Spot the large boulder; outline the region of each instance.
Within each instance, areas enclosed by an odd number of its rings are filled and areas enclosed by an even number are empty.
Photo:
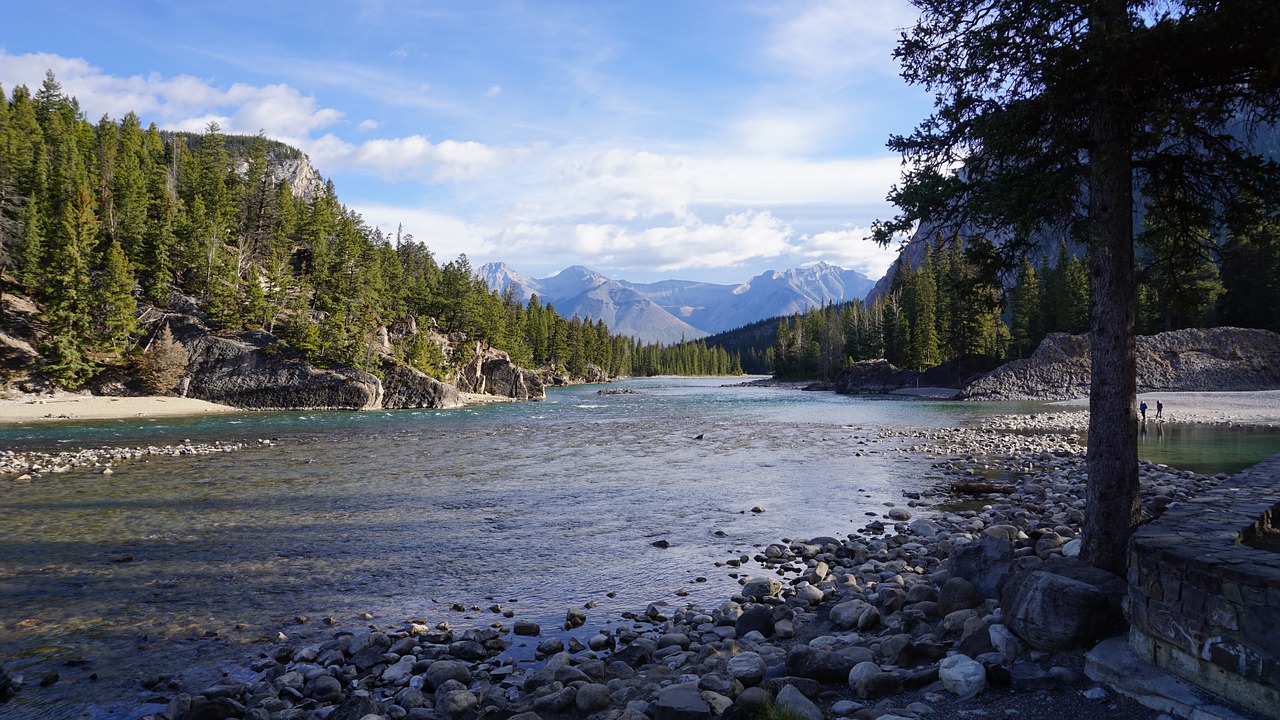
[[[176,315],[165,319],[174,337],[188,352],[186,376],[180,386],[186,396],[247,409],[338,409],[361,410],[381,407],[382,385],[376,376],[349,368],[320,369],[312,366],[285,350],[275,335],[262,331],[247,331],[225,335],[215,335],[194,316]]]
[[[837,683],[847,679],[850,671],[859,663],[871,659],[871,652],[864,648],[854,648],[855,652],[835,652],[805,645],[794,645],[787,654],[786,667],[789,674],[825,682]]]
[[[961,697],[971,697],[987,687],[986,669],[982,664],[962,654],[957,654],[946,658],[939,664],[938,677],[945,689]]]
[[[656,704],[656,720],[708,720],[712,715],[712,710],[710,705],[703,697],[696,683],[683,683],[669,686],[660,691]]]
[[[794,685],[788,684],[781,689],[775,699],[776,704],[802,720],[823,720],[824,715],[820,709],[799,690]]]
[[[727,662],[726,671],[734,678],[746,686],[756,686],[763,680],[767,670],[767,665],[761,656],[757,653],[748,651],[732,656]]]
[[[916,371],[897,368],[884,358],[857,362],[843,368],[832,381],[832,386],[835,392],[843,394],[860,394],[864,393],[881,394],[914,384],[920,373]]]
[[[1093,585],[1049,572],[1034,570],[1011,575],[1003,585],[1001,601],[1004,624],[1032,647],[1043,650],[1059,650],[1099,639],[1109,633],[1115,620],[1106,597]]]

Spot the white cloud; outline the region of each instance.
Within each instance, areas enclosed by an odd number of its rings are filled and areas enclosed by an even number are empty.
[[[352,206],[370,226],[378,227],[389,236],[393,237],[399,225],[403,225],[404,232],[413,235],[415,240],[426,244],[441,265],[464,253],[472,256],[480,249],[485,241],[483,229],[463,219],[426,209],[405,207],[378,203],[364,203]]]
[[[111,76],[81,59],[38,53],[13,56],[0,51],[0,82],[9,87],[26,83],[34,92],[43,81],[46,70],[53,70],[65,93],[75,97],[92,120],[103,114],[119,119],[131,110],[144,119],[170,129],[199,130],[210,120],[217,120],[226,133],[254,134],[261,130],[273,137],[288,141],[306,137],[313,131],[331,126],[341,121],[344,115],[336,109],[319,107],[317,100],[283,84],[260,86],[237,83],[225,89],[216,87],[207,81],[187,75],[165,77],[157,74],[123,77]]]
[[[366,141],[354,146],[332,133],[315,134],[343,123],[345,115],[337,109],[321,107],[317,99],[283,83],[257,87],[239,82],[223,90],[202,79],[184,75],[166,78],[156,74],[123,78],[108,75],[85,61],[44,54],[10,55],[0,51],[0,83],[9,88],[23,83],[35,90],[44,79],[45,71],[52,68],[66,94],[76,97],[91,119],[105,113],[116,119],[130,111],[169,130],[200,132],[216,120],[224,133],[252,135],[262,131],[269,137],[297,146],[310,156],[326,175],[348,167],[370,168],[387,180],[409,178],[427,182],[473,177],[524,153],[520,150],[501,149],[476,142],[447,139],[434,143],[422,135]],[[379,126],[373,119],[358,124],[363,131]]]
[[[498,148],[475,142],[448,140],[435,143],[420,135],[399,138],[367,140],[358,144],[352,144],[331,133],[320,137],[296,141],[297,145],[309,154],[314,164],[326,173],[352,168],[373,170],[382,179],[389,182],[406,179],[427,183],[437,183],[475,177],[525,155],[528,150]]]
[[[893,244],[887,247],[882,247],[870,239],[870,230],[866,228],[849,228],[844,230],[826,231],[803,237],[798,242],[801,255],[818,260],[823,260],[842,267],[856,270],[873,279],[881,277],[897,258],[899,248]]]
[[[503,88],[499,85],[495,84],[488,88],[485,94],[486,97],[495,97],[499,95],[503,92]]]
[[[780,110],[771,103],[769,109],[748,116],[736,122],[734,128],[740,144],[747,151],[773,156],[821,151],[832,135],[839,130],[841,123],[837,115],[829,108],[811,108]]]
[[[887,189],[899,178],[900,164],[894,156],[819,161],[797,157],[740,155],[730,156],[667,155],[630,149],[615,148],[563,158],[567,150],[545,152],[534,165],[533,174],[547,179],[524,189],[520,201],[527,217],[549,220],[558,218],[595,215],[617,221],[631,222],[666,217],[682,222],[694,216],[700,207],[764,208],[786,206],[882,206]]]
[[[620,267],[660,272],[736,267],[755,260],[778,257],[795,251],[792,228],[768,212],[751,210],[727,215],[720,222],[705,222],[692,218],[683,223],[648,227],[606,223],[580,223],[557,226],[545,224],[519,224],[506,227],[488,237],[485,250],[488,254],[522,266],[541,262],[546,256],[565,256],[595,267]]]
[[[358,128],[363,131],[369,131],[374,130],[380,127],[381,123],[373,119],[365,119],[359,123]]]

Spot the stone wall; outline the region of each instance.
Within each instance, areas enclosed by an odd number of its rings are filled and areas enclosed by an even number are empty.
[[[1280,458],[1279,454],[1185,504],[1170,509],[1156,521],[1139,528],[1131,540],[1126,611],[1131,622],[1130,644],[1139,657],[1270,718],[1280,718],[1280,553],[1254,547],[1280,519]]]

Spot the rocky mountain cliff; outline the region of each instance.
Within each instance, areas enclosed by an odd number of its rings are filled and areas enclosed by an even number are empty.
[[[510,287],[516,297],[526,302],[534,292],[564,315],[603,317],[611,330],[647,341],[670,342],[701,337],[776,316],[793,314],[822,304],[861,298],[874,283],[858,272],[823,263],[809,267],[765,272],[740,285],[720,284],[679,280],[639,283],[613,280],[587,268],[575,265],[550,278],[536,279],[518,273],[504,263],[489,263],[476,272],[493,288],[502,291]]]
[[[1137,378],[1139,391],[1238,391],[1280,389],[1280,334],[1264,330],[1222,327],[1180,330],[1137,338]],[[1089,336],[1056,333],[1048,336],[1030,358],[1008,363],[964,388],[958,397],[977,400],[1060,400],[1088,397],[1090,387]]]

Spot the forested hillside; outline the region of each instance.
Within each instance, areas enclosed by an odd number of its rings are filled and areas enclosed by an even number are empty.
[[[51,74],[34,94],[21,85],[0,101],[0,264],[5,294],[33,300],[37,319],[27,328],[41,357],[34,361],[40,373],[64,388],[83,387],[106,366],[142,373],[155,364],[153,309],[193,308],[217,331],[261,330],[273,334],[282,348],[320,367],[340,367],[380,374],[386,356],[440,379],[448,378],[474,354],[477,342],[507,352],[516,365],[541,369],[553,376],[587,377],[592,365],[611,377],[689,367],[699,372],[731,372],[735,364],[721,351],[662,348],[612,334],[602,321],[562,317],[534,297],[527,305],[492,291],[474,273],[465,255],[440,265],[427,245],[402,230],[390,238],[341,203],[332,183],[320,181],[300,151],[262,137],[224,136],[215,122],[199,135],[162,132],[131,113],[118,121],[105,116],[92,124]],[[433,332],[386,333],[393,324],[425,328]]]
[[[1089,328],[1089,284],[1086,260],[1061,243],[1052,255],[1024,256],[1013,270],[1002,271],[985,243],[954,240],[927,244],[916,267],[901,257],[893,269],[890,290],[869,303],[859,301],[818,306],[806,312],[757,323],[707,338],[705,342],[740,353],[747,372],[769,372],[781,377],[829,379],[851,362],[883,358],[899,367],[922,371],[957,358],[979,356],[1002,361],[1028,357],[1050,332],[1085,333]],[[1137,330],[1145,335],[1171,330],[1225,325],[1280,330],[1280,227],[1274,223],[1244,228],[1224,238],[1213,238],[1172,227],[1148,226],[1140,237]]]

